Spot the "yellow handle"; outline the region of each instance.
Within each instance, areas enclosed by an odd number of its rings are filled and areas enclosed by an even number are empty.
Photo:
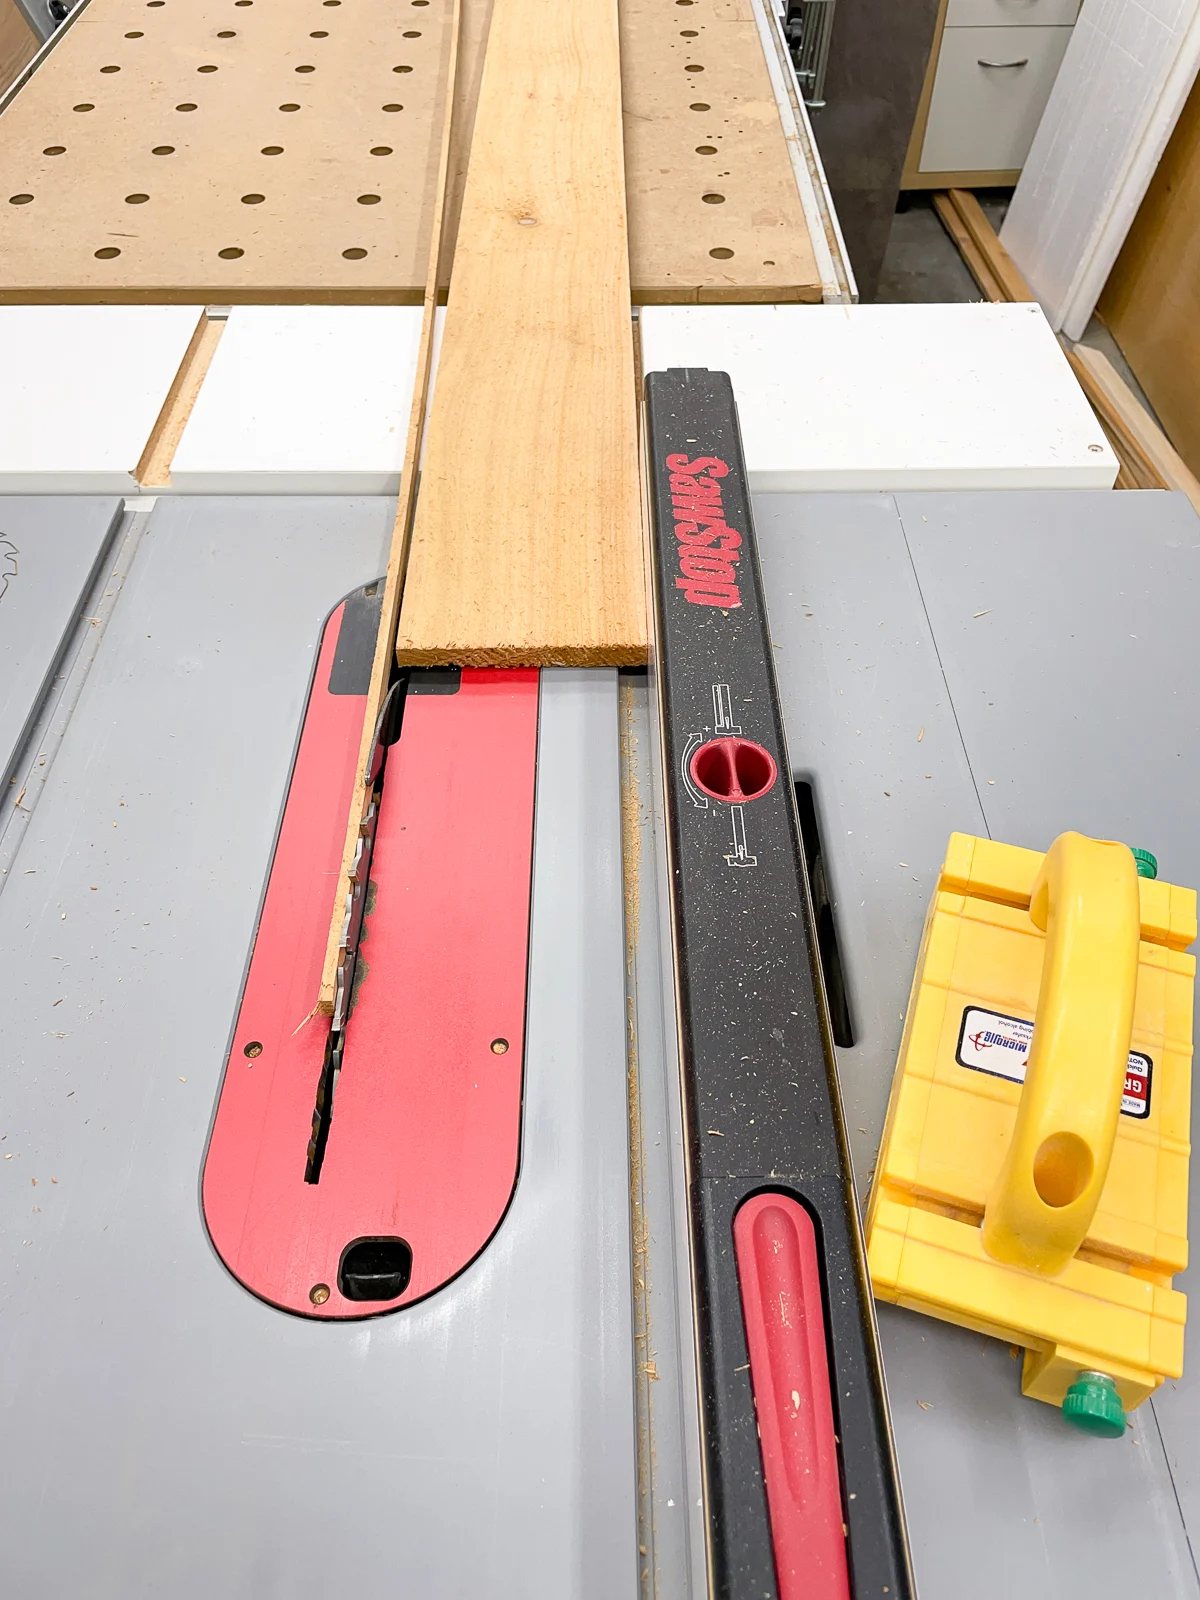
[[[1030,918],[1046,935],[1042,974],[1026,1073],[1010,1147],[984,1211],[983,1246],[995,1259],[1054,1275],[1065,1269],[1088,1233],[1106,1179],[1116,1135],[1131,1039],[1140,935],[1140,904],[1136,865],[1128,847],[1065,832],[1051,846],[1034,881]]]

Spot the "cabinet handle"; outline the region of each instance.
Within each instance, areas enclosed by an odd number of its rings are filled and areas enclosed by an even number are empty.
[[[977,64],[985,68],[999,69],[1022,68],[1028,65],[1029,58],[1022,58],[1018,60],[1006,62],[987,61],[977,57]]]

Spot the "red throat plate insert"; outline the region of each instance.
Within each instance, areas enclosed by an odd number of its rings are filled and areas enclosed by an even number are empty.
[[[499,1225],[515,1187],[519,1158],[538,703],[537,670],[463,670],[421,693],[417,676],[406,697],[400,740],[388,753],[352,1009],[318,1182],[306,1182],[306,1158],[330,1024],[311,1012],[317,994],[366,697],[335,690],[340,606],[326,626],[204,1170],[203,1207],[212,1242],[230,1271],[253,1293],[284,1309],[316,1317],[368,1317],[421,1299],[454,1278],[481,1252]],[[397,1250],[409,1256],[390,1298],[347,1298],[347,1264],[357,1246],[367,1275],[382,1264],[383,1293]]]

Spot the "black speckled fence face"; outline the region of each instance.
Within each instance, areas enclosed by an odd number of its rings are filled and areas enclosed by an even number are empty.
[[[797,1593],[784,1570],[788,1518],[801,1514],[776,1487],[770,1451],[755,1419],[768,1402],[768,1374],[750,1369],[746,1326],[756,1321],[733,1221],[748,1197],[774,1192],[801,1205],[814,1224],[823,1290],[800,1313],[823,1320],[841,1487],[828,1515],[844,1522],[852,1594],[909,1597],[912,1587],[865,1267],[812,930],[811,910],[771,655],[736,408],[728,376],[697,368],[649,374],[646,383],[656,599],[655,655],[662,718],[686,1109],[707,1478],[716,1595],[770,1595]]]

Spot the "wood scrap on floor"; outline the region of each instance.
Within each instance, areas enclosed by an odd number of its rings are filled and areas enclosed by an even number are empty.
[[[933,195],[934,207],[985,297],[988,301],[1033,302],[1036,298],[992,227],[974,194],[966,189],[952,189]]]
[[[1176,489],[1186,493],[1193,506],[1200,512],[1200,483],[1106,356],[1099,350],[1080,344],[1066,350],[1067,357],[1121,463],[1117,488]]]
[[[536,0],[495,0],[424,456],[397,646],[400,664],[521,665],[617,665],[644,661],[646,646],[616,0],[561,0],[548,10]]]

